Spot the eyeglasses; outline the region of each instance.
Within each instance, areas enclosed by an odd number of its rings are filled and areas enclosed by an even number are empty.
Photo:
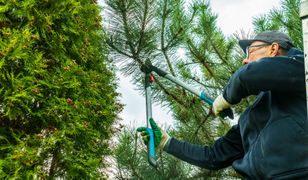
[[[250,54],[255,51],[262,48],[263,47],[271,45],[268,43],[264,43],[262,44],[247,46],[246,49],[246,58],[249,58],[249,54]],[[255,47],[259,47],[254,49],[255,50],[249,51],[251,50],[249,49]]]

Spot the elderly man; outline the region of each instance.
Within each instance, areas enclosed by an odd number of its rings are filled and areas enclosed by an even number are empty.
[[[243,66],[232,75],[222,94],[215,99],[213,106],[213,111],[215,115],[235,104],[239,103],[242,99],[251,95],[257,95],[256,100],[241,115],[239,119],[238,124],[233,126],[224,136],[220,138],[211,146],[204,146],[196,145],[185,142],[169,137],[164,131],[157,127],[156,123],[151,118],[150,122],[153,129],[157,148],[161,149],[189,163],[205,168],[214,170],[224,168],[231,165],[240,174],[245,178],[256,179],[303,179],[308,178],[308,128],[304,73],[304,60],[303,53],[295,48],[291,40],[286,34],[276,31],[268,31],[258,34],[254,39],[248,40],[240,40],[239,44],[247,56],[243,61]],[[141,133],[146,143],[149,138],[144,127],[136,129]]]

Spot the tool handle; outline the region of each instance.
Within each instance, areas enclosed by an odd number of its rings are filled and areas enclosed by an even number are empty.
[[[207,95],[204,91],[201,92],[193,88],[189,85],[183,82],[157,67],[150,64],[147,67],[147,71],[151,72],[152,71],[153,71],[158,74],[158,75],[167,79],[182,87],[188,91],[194,94],[211,106],[213,105],[213,99]],[[219,115],[220,117],[224,118],[227,116],[232,119],[235,117],[231,108],[230,108],[222,111]]]
[[[148,149],[148,160],[150,164],[154,167],[156,167],[157,166],[156,159],[155,151],[154,138],[153,130],[151,128],[147,128],[146,131],[148,132],[150,139],[149,138]]]

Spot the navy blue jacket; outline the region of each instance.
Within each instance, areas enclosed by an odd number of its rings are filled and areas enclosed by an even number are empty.
[[[246,178],[255,179],[308,179],[308,125],[305,87],[304,64],[303,52],[293,48],[289,51],[288,56],[283,56],[261,59],[243,66],[237,71],[232,76],[224,90],[223,95],[226,100],[232,104],[238,103],[244,98],[250,95],[258,95],[253,104],[246,109],[240,116],[238,124],[234,126],[228,131],[226,135],[220,138],[211,146],[204,146],[196,145],[181,141],[172,138],[164,149],[167,152],[189,163],[209,169],[220,169],[232,165],[235,170]]]

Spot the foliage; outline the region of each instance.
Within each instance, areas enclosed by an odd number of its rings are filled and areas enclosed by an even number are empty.
[[[275,8],[273,9],[267,14],[262,15],[255,18],[254,21],[255,31],[258,32],[266,30],[280,30],[285,32],[288,33],[291,38],[294,42],[295,46],[301,49],[303,49],[302,29],[301,20],[299,14],[300,4],[300,0],[282,0],[281,3],[281,8]]]
[[[133,82],[143,93],[143,77],[140,72],[139,67],[149,58],[154,65],[159,67],[196,88],[201,88],[214,97],[218,94],[230,76],[240,64],[238,60],[242,56],[230,50],[236,47],[236,42],[234,38],[225,38],[221,31],[216,26],[217,15],[212,13],[208,3],[201,1],[196,1],[187,8],[183,1],[173,0],[148,1],[132,0],[128,1],[114,0],[108,0],[108,27],[109,36],[108,43],[111,49],[111,57],[116,62],[120,62],[122,72],[133,77]],[[229,127],[228,123],[211,115],[209,106],[194,97],[179,87],[159,77],[155,76],[153,100],[171,108],[176,121],[174,136],[198,144],[211,144],[219,136],[223,134]],[[133,144],[126,144],[131,141],[124,139],[130,137],[130,133],[124,131],[116,148],[116,158],[120,174],[116,175],[120,179],[131,177],[144,179],[148,176],[154,179],[183,178],[189,178],[201,176],[218,177],[228,172],[224,170],[216,172],[197,168],[168,156],[161,156],[159,161],[160,167],[155,171],[147,165],[145,149],[133,148]],[[185,49],[187,58],[182,58],[177,55],[178,48]],[[136,150],[135,154],[132,149]]]
[[[146,148],[142,143],[137,140],[137,135],[134,129],[129,130],[124,128],[122,137],[118,140],[122,143],[117,144],[116,151],[115,151],[117,167],[118,168],[117,177],[119,179],[125,179],[128,177],[138,179],[170,179],[175,178],[182,179],[188,176],[184,173],[191,171],[192,169],[191,167],[184,164],[168,156],[158,153],[156,154],[160,157],[159,161],[159,165],[161,170],[157,170],[150,168],[144,168],[148,166]],[[180,168],[174,168],[175,166]]]
[[[217,15],[211,11],[209,1],[194,1],[190,4],[179,0],[129,0],[125,1],[119,0],[107,0],[108,15],[108,43],[112,60],[120,64],[121,72],[133,77],[133,82],[140,92],[144,94],[142,72],[138,69],[148,58],[156,66],[161,68],[195,88],[204,90],[210,96],[215,97],[220,94],[228,79],[241,65],[243,57],[243,52],[237,45],[237,40],[242,37],[249,37],[250,35],[244,32],[230,37],[225,36],[216,24]],[[211,115],[210,107],[184,90],[169,81],[155,75],[155,82],[152,87],[154,91],[152,95],[154,101],[171,109],[175,120],[174,129],[167,132],[173,137],[197,144],[210,145],[219,137],[225,134],[230,126],[229,122]],[[195,167],[165,154],[159,154],[159,167],[155,170],[147,163],[145,146],[134,140],[134,128],[129,130],[125,129],[119,137],[119,142],[115,149],[115,158],[117,173],[115,178],[122,179],[132,178],[137,179],[176,179],[219,178],[233,179],[240,177],[230,168],[217,171],[211,171]],[[273,9],[270,13],[255,19],[254,23],[257,32],[269,29],[280,29],[288,32],[298,46],[301,47],[299,31],[298,2],[285,0],[281,9]],[[249,97],[233,108],[237,116],[255,97]],[[177,53],[179,49],[185,52],[185,56],[181,57]]]
[[[112,67],[107,64],[106,57],[107,50],[104,43],[105,35],[101,26],[100,10],[95,1],[59,0],[52,1],[48,0],[43,1],[31,0],[18,1],[12,0],[0,0],[0,59],[0,136],[1,146],[0,175],[1,179],[17,179],[74,178],[101,178],[105,176],[98,170],[106,165],[103,160],[104,156],[111,153],[107,143],[112,135],[112,125],[115,121],[121,106],[116,99],[117,95],[115,91],[116,85]]]

